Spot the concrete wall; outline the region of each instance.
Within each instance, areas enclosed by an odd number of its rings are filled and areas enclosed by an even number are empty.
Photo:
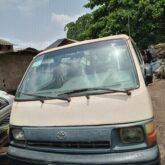
[[[23,55],[18,53],[19,54],[13,54],[15,55],[9,54],[0,54],[0,90],[4,90],[8,92],[13,94],[15,90],[16,90],[26,70],[34,55],[24,54]],[[35,54],[36,56],[36,53]]]

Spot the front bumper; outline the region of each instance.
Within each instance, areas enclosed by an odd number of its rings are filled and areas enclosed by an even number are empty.
[[[152,147],[152,148],[135,151],[119,153],[96,154],[71,154],[51,153],[41,152],[30,150],[18,148],[11,146],[10,146],[8,150],[8,155],[12,163],[17,165],[22,164],[32,164],[53,165],[57,165],[61,164],[68,165],[74,164],[75,165],[81,165],[86,164],[90,165],[95,164],[114,164],[114,165],[118,164],[143,165],[157,165],[160,163],[160,159],[159,150],[157,146]]]

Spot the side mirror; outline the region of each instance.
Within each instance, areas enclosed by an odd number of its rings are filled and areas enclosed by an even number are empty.
[[[145,64],[144,72],[144,76],[146,85],[147,85],[153,82],[153,72],[151,64]]]

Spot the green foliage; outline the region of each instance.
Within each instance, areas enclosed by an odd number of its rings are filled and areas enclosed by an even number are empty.
[[[66,27],[64,28],[68,30],[67,35],[68,38],[73,39],[79,40],[90,39],[89,34],[90,36],[89,31],[89,27],[91,26],[92,14],[88,14],[84,15],[78,18],[78,19],[75,23],[73,22],[69,23],[65,26]]]
[[[86,14],[80,17],[76,22],[72,22],[66,25],[67,31],[67,37],[72,39],[79,40],[89,39],[101,37],[110,35],[119,34],[129,34],[129,29],[131,35],[139,45],[141,48],[145,48],[149,45],[165,41],[165,0],[89,0],[85,7],[92,9],[91,14]]]

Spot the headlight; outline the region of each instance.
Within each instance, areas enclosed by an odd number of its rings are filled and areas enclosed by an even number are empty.
[[[19,129],[13,129],[12,132],[12,134],[15,140],[21,140],[21,141],[25,140],[25,138],[23,130]]]
[[[9,105],[8,101],[3,98],[0,98],[0,110],[6,106]]]
[[[139,143],[143,142],[144,140],[144,135],[143,131],[141,127],[127,127],[125,128],[121,128],[120,131],[120,138],[122,142],[122,143],[126,144]]]

